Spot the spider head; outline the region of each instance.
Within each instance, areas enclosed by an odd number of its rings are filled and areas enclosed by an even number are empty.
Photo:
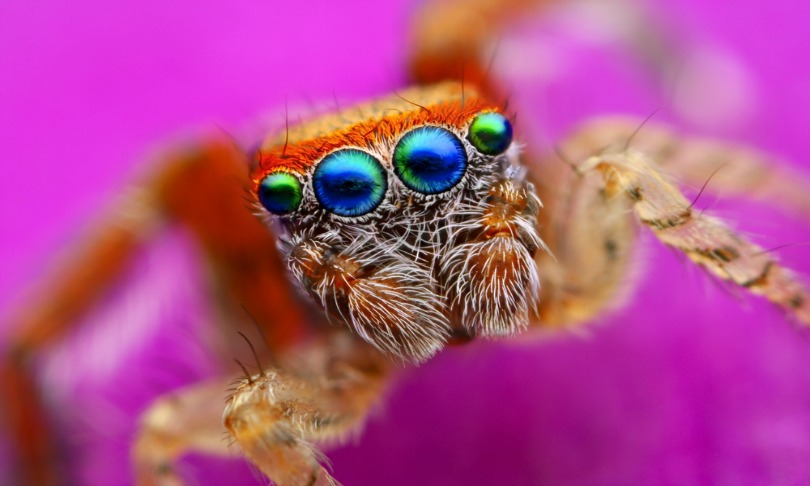
[[[533,254],[543,246],[535,227],[540,204],[520,165],[509,120],[494,107],[458,85],[447,83],[428,88],[417,88],[297,126],[265,144],[253,176],[258,205],[275,232],[294,281],[333,319],[349,325],[363,338],[386,353],[419,361],[437,352],[453,334],[493,336],[513,335],[526,327],[539,292],[539,280]]]

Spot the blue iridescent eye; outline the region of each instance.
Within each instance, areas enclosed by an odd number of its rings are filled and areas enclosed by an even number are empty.
[[[300,204],[302,199],[302,186],[299,180],[294,176],[285,172],[276,172],[265,177],[260,184],[258,190],[258,196],[261,203],[268,211],[277,215],[282,215],[290,213],[296,210]]]
[[[395,172],[405,185],[412,190],[425,194],[436,194],[444,192],[455,186],[464,176],[467,166],[467,154],[461,141],[451,132],[443,128],[431,126],[425,126],[412,130],[403,136],[395,148],[393,158],[393,164]]]
[[[387,182],[384,169],[378,161],[368,153],[355,149],[345,149],[334,152],[323,159],[316,168],[313,177],[313,185],[316,198],[323,207],[329,211],[340,216],[360,216],[372,211],[383,201],[387,188]]]
[[[474,120],[470,126],[468,138],[472,144],[477,150],[486,155],[498,155],[506,151],[512,142],[513,133],[512,126],[508,119],[499,113],[491,112],[478,115]]]

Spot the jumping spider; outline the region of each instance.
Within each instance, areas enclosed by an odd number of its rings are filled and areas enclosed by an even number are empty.
[[[772,300],[800,322],[809,322],[806,290],[776,262],[773,254],[750,243],[698,209],[674,187],[669,177],[675,175],[693,185],[705,183],[706,174],[733,158],[738,184],[755,186],[765,166],[757,154],[728,145],[680,138],[661,127],[634,119],[607,119],[586,126],[558,146],[555,155],[536,154],[516,123],[516,139],[528,144],[523,156],[511,136],[512,125],[498,86],[483,67],[466,60],[461,83],[433,84],[449,74],[436,69],[436,59],[428,56],[413,65],[426,84],[300,124],[293,122],[246,155],[252,162],[248,196],[276,237],[272,237],[246,211],[238,194],[244,185],[226,183],[241,172],[247,158],[228,141],[210,140],[193,153],[168,158],[166,167],[129,199],[147,208],[126,225],[102,234],[97,244],[111,251],[87,253],[77,266],[99,269],[99,275],[69,273],[55,286],[62,290],[30,312],[17,348],[28,352],[56,334],[94,299],[93,291],[106,285],[142,233],[136,230],[152,226],[154,213],[167,214],[196,235],[212,262],[228,313],[242,315],[233,326],[248,334],[254,321],[262,329],[273,364],[259,345],[259,372],[248,371],[230,395],[224,423],[250,459],[279,485],[330,481],[309,441],[338,439],[360,423],[398,360],[422,362],[448,344],[464,343],[480,336],[504,337],[524,333],[530,327],[568,326],[590,319],[611,303],[624,284],[637,217],[657,237],[720,278]],[[136,470],[143,482],[173,480],[172,461],[187,449],[219,450],[219,421],[212,421],[210,409],[191,412],[202,403],[219,405],[226,386],[219,380],[159,401],[146,413],[135,451]],[[793,190],[800,182],[776,178],[772,189]],[[318,330],[315,337],[301,339],[302,327]],[[720,174],[712,190],[730,182]],[[678,170],[686,155],[694,165]]]

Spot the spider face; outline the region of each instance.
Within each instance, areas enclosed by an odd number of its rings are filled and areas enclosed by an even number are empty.
[[[534,226],[540,203],[519,162],[510,122],[497,109],[452,83],[410,91],[304,124],[265,144],[253,178],[259,203],[274,229],[294,280],[331,318],[349,325],[363,338],[385,352],[408,359],[423,360],[438,352],[452,335],[499,336],[515,334],[526,327],[540,287],[534,255],[543,245]]]

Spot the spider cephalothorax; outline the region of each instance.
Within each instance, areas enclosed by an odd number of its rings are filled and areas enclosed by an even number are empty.
[[[266,144],[254,176],[258,198],[262,206],[273,215],[270,220],[277,232],[282,252],[296,281],[331,317],[348,323],[360,336],[387,353],[420,361],[432,355],[454,334],[501,336],[525,329],[540,286],[533,254],[543,245],[534,227],[540,203],[519,162],[510,122],[498,109],[453,83],[428,88],[422,88],[307,123]]]

